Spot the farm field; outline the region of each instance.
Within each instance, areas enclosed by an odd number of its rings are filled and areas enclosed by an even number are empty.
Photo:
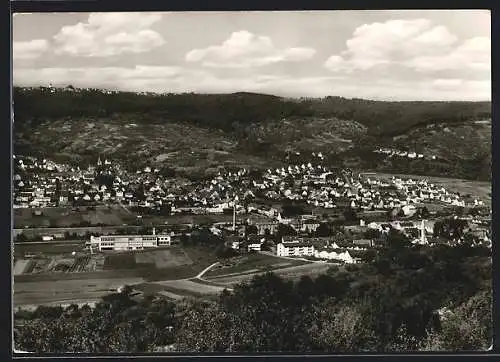
[[[100,270],[95,271],[75,272],[53,272],[29,273],[14,276],[14,283],[44,282],[50,282],[67,281],[76,280],[74,281],[89,279],[104,279],[127,278],[142,278],[141,274],[148,274],[143,271],[144,270],[136,269],[129,270],[126,269],[122,270],[108,270],[104,271]]]
[[[55,243],[51,242],[43,243],[45,242],[35,243],[14,243],[14,254],[15,258],[21,258],[28,254],[33,254],[37,255],[40,254],[50,255],[65,254],[69,254],[74,251],[78,252],[83,250],[85,246],[85,241],[66,241],[64,242],[59,242]]]
[[[188,224],[193,224],[198,225],[202,224],[223,223],[227,223],[232,222],[232,215],[218,214],[194,215],[180,215],[162,216],[141,215],[143,216],[140,220],[141,224],[148,226],[153,225],[163,225]],[[246,215],[237,215],[237,221],[245,219],[249,216]]]
[[[83,223],[88,223],[91,225],[96,225],[100,224],[113,226],[132,223],[136,221],[135,215],[131,214],[126,210],[119,206],[96,206],[94,210],[84,207],[72,208],[74,207],[54,207],[37,209],[27,208],[18,208],[14,209],[14,228],[20,228],[29,227],[33,228],[40,227],[57,227],[61,228],[66,227],[77,226]],[[34,211],[41,211],[42,215],[34,215]]]
[[[141,228],[140,226],[133,226],[130,225],[126,226],[109,226],[105,227],[97,226],[73,227],[63,228],[50,228],[46,227],[24,228],[18,228],[14,229],[14,236],[17,236],[22,233],[27,237],[30,238],[42,236],[52,236],[55,234],[63,234],[67,232],[73,235],[77,238],[81,237],[82,239],[87,237],[86,235],[87,233],[110,234],[116,233],[120,230],[126,230],[135,231]]]
[[[35,228],[66,228],[71,227],[78,228],[82,222],[92,226],[122,226],[127,225],[134,226],[146,226],[174,224],[190,224],[221,223],[232,222],[232,215],[218,214],[196,215],[182,215],[160,216],[148,215],[132,212],[126,207],[118,205],[112,205],[108,206],[97,206],[92,209],[85,207],[80,207],[76,208],[70,207],[24,208],[18,208],[14,209],[14,229]],[[237,220],[241,220],[246,219],[248,215],[237,215]],[[35,211],[40,211],[43,215],[35,215]],[[141,218],[137,218],[140,214]]]
[[[143,282],[143,278],[131,277],[117,277],[115,278],[108,278],[72,280],[60,280],[14,283],[14,306],[54,303],[66,303],[77,300],[82,303],[86,301],[91,302],[98,300],[105,295],[115,291],[121,286],[126,284],[130,285]]]

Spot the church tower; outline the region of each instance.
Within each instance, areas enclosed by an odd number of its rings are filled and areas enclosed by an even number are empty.
[[[97,166],[102,166],[102,162],[100,156],[100,154],[97,162]]]

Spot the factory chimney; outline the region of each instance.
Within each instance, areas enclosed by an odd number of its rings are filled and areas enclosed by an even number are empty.
[[[420,240],[422,244],[426,244],[427,242],[425,232],[425,220],[422,220],[421,225],[421,232],[420,236],[421,235]]]
[[[236,224],[235,226],[236,220],[236,203],[238,200],[238,196],[235,196],[233,204],[233,231],[236,231]]]
[[[234,204],[233,207],[233,227],[232,225],[233,231],[237,230],[235,229],[236,225],[235,227],[236,215],[236,204]]]

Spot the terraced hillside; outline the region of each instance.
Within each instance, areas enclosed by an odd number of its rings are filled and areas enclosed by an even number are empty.
[[[327,163],[361,169],[389,172],[425,174],[485,180],[491,179],[491,104],[487,102],[380,102],[329,97],[323,99],[291,100],[273,96],[242,93],[223,95],[144,95],[114,92],[110,94],[96,90],[77,91],[16,88],[14,93],[15,113],[14,146],[17,153],[34,154],[85,165],[94,161],[100,154],[135,168],[147,164],[162,168],[168,167],[184,175],[211,173],[221,166],[231,167],[266,168],[280,165],[289,152],[313,153],[322,151]],[[374,149],[382,146],[435,155],[436,161],[393,159],[372,153]]]

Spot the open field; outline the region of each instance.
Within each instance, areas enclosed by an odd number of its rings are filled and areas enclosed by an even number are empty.
[[[85,246],[85,242],[73,242],[68,241],[64,242],[56,242],[58,243],[51,242],[43,243],[45,242],[35,243],[14,243],[14,254],[15,258],[21,258],[28,254],[36,255],[41,254],[49,255],[66,254],[71,253],[74,251],[78,252],[83,250]]]
[[[60,272],[58,273],[48,272],[24,274],[14,276],[14,283],[44,282],[74,281],[89,279],[104,279],[127,278],[140,278],[142,273],[147,275],[147,271],[139,269],[131,269],[129,270],[125,269],[123,270],[106,270],[88,271],[76,273],[77,272]],[[50,260],[47,263],[48,266]]]
[[[51,228],[47,227],[35,228],[18,228],[14,229],[14,237],[22,233],[28,238],[32,238],[38,236],[52,236],[55,234],[63,234],[66,232],[73,234],[75,234],[79,237],[83,237],[88,233],[109,234],[113,234],[123,229],[133,231],[137,230],[141,228],[141,226],[134,226],[129,225],[127,226],[103,226],[105,227],[97,226],[76,227],[58,228]]]
[[[166,290],[178,291],[183,290],[181,291],[186,291],[189,293],[202,294],[200,295],[207,294],[217,294],[223,291],[224,287],[221,286],[211,285],[204,283],[199,283],[193,280],[174,280],[170,281],[164,281],[156,283],[164,286]]]
[[[169,286],[162,285],[158,283],[141,283],[143,284],[134,285],[134,289],[140,290],[146,295],[161,295],[170,299],[177,300],[182,299],[188,297],[200,297],[201,294],[187,290],[180,289]]]
[[[104,225],[120,225],[135,222],[136,217],[119,206],[96,206],[94,210],[86,207],[80,207],[76,208],[70,207],[55,207],[35,209],[27,208],[20,208],[14,209],[14,227],[19,228],[30,227],[34,228],[39,227],[66,227],[77,226],[83,222],[93,225],[103,224]],[[41,211],[42,215],[34,215],[34,211]]]
[[[202,279],[195,278],[190,280],[194,281],[198,284],[204,284],[210,286],[226,288],[227,287],[222,284],[220,284],[214,281],[213,281]]]
[[[301,260],[285,259],[265,254],[251,254],[241,257],[235,257],[223,262],[206,273],[204,277],[209,278],[225,275],[238,275],[242,273],[252,273],[262,271],[266,271],[286,267],[308,263],[308,262]]]
[[[199,297],[216,296],[225,289],[228,287],[207,281],[194,279],[192,280],[176,280],[157,282],[144,283],[136,285],[134,285],[134,289],[140,290],[146,295],[151,294],[164,296],[170,299],[178,300],[187,297]]]
[[[159,294],[170,299],[175,300],[179,300],[184,298],[185,296],[180,295],[170,292],[163,290],[157,293]]]
[[[315,276],[325,272],[331,267],[331,265],[320,263],[308,263],[306,264],[300,265],[279,269],[272,270],[272,272],[282,277],[287,278],[294,279],[299,278],[304,275]],[[211,277],[206,279],[212,282],[216,282],[218,284],[230,287],[237,284],[251,280],[255,275],[263,274],[267,271],[261,271],[256,273],[248,273],[237,275],[223,276]]]
[[[135,284],[143,282],[143,279],[131,277],[118,277],[114,278],[101,278],[97,279],[93,278],[77,280],[60,280],[14,283],[14,306],[37,304],[56,303],[63,303],[76,300],[82,302],[87,301],[92,302],[98,300],[103,296],[117,290],[117,288],[126,284]]]
[[[458,192],[463,195],[470,194],[488,204],[491,203],[491,197],[492,187],[491,182],[479,181],[464,180],[453,178],[438,177],[426,176],[382,173],[374,172],[370,172],[369,175],[373,175],[377,177],[390,178],[393,176],[403,178],[411,178],[414,180],[427,180],[430,182],[443,187],[448,190],[454,192]]]
[[[232,222],[232,215],[218,214],[194,215],[185,215],[157,216],[131,212],[128,208],[118,205],[112,205],[108,206],[96,206],[95,210],[84,207],[63,207],[33,208],[18,208],[14,209],[14,229],[21,229],[52,228],[54,233],[67,231],[65,229],[58,231],[54,231],[58,228],[76,228],[68,231],[77,233],[81,223],[88,223],[89,227],[96,226],[113,226],[117,227],[126,226],[144,226],[186,224],[207,224],[223,222]],[[237,215],[237,220],[245,220],[249,215]],[[35,211],[40,211],[42,215],[34,215]],[[136,218],[139,214],[142,218]]]
[[[160,216],[142,215],[142,218],[138,221],[143,225],[147,226],[156,225],[164,225],[187,224],[191,224],[198,225],[202,224],[223,223],[227,223],[232,222],[232,215],[218,214],[192,215],[188,215],[176,214],[178,215],[164,216]],[[240,214],[242,215],[237,215],[237,221],[246,219],[249,215]]]

